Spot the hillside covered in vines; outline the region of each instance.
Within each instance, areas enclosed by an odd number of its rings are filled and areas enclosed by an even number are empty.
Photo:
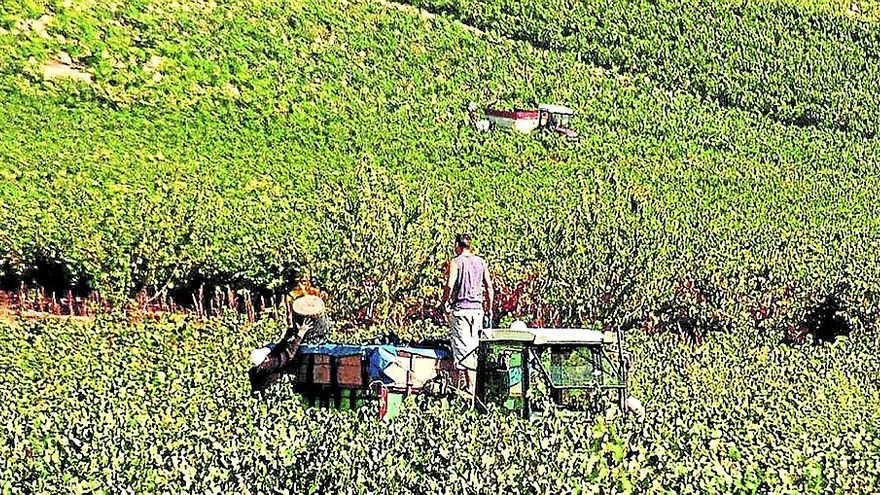
[[[498,311],[561,325],[636,319],[648,326],[671,318],[704,328],[745,325],[798,332],[830,297],[849,326],[869,326],[877,315],[877,140],[873,137],[874,47],[878,34],[871,3],[856,4],[859,16],[793,2],[732,4],[692,1],[674,9],[665,3],[579,2],[573,3],[419,2],[437,16],[403,5],[371,1],[147,2],[6,2],[0,12],[0,175],[0,278],[5,289],[39,285],[60,293],[96,291],[124,299],[141,290],[188,299],[197,288],[218,286],[266,295],[285,291],[302,271],[330,293],[338,319],[401,323],[429,316],[437,298],[440,269],[455,231],[471,231],[509,298]],[[502,132],[479,133],[468,124],[468,104],[525,106],[535,102],[561,102],[577,109],[578,142],[547,134],[526,137]],[[44,79],[44,64],[64,59],[91,76],[89,83]],[[738,56],[718,48],[724,38]]]
[[[232,310],[245,295],[275,300],[305,274],[328,295],[332,342],[364,342],[386,337],[416,342],[445,337],[437,311],[442,273],[455,233],[469,230],[496,279],[498,322],[519,318],[539,326],[621,327],[633,363],[630,393],[645,404],[644,415],[547,415],[528,422],[493,408],[484,414],[467,411],[462,401],[416,397],[394,421],[378,422],[372,410],[332,411],[304,408],[284,382],[261,397],[247,396],[247,355],[280,333],[270,312],[249,320],[234,310],[206,319],[196,312],[166,315],[107,312],[88,317],[0,318],[0,493],[489,493],[877,493],[880,482],[880,364],[876,350],[880,295],[877,102],[880,5],[872,0],[624,1],[618,0],[408,0],[102,1],[13,0],[0,3],[0,307],[8,294],[40,289],[52,299],[99,295],[119,309],[138,296],[198,306],[204,293],[222,292]],[[477,132],[468,115],[469,106],[525,107],[556,102],[576,109],[577,141],[548,133]]]

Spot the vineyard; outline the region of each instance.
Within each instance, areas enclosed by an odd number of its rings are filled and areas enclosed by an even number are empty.
[[[203,285],[264,294],[282,292],[303,268],[331,295],[338,317],[380,322],[421,318],[437,299],[437,275],[455,230],[472,230],[482,253],[491,259],[509,292],[521,295],[520,312],[566,323],[660,317],[666,307],[681,306],[715,321],[777,328],[796,327],[828,294],[842,299],[846,316],[855,325],[874,320],[877,308],[876,140],[855,133],[819,126],[795,126],[682,89],[669,90],[646,73],[610,71],[589,63],[580,53],[502,37],[503,31],[476,32],[443,16],[430,20],[412,11],[371,2],[239,5],[174,7],[158,2],[60,10],[47,25],[46,38],[20,20],[40,18],[40,6],[6,6],[1,65],[5,104],[0,110],[1,223],[0,266],[5,287],[38,286],[61,292],[71,288],[127,298],[142,289],[187,300]],[[576,145],[546,135],[527,140],[510,134],[480,135],[467,124],[466,105],[494,101],[515,105],[535,100],[565,102],[578,110],[582,137]],[[36,63],[62,51],[96,74],[92,84],[39,80]]]
[[[608,420],[591,428],[572,420],[509,421],[498,413],[479,417],[445,414],[457,404],[419,404],[390,426],[357,420],[359,415],[302,410],[280,390],[267,402],[251,401],[244,392],[244,356],[273,331],[227,319],[126,324],[108,315],[84,323],[18,322],[0,323],[4,389],[16,399],[3,407],[0,478],[6,491],[119,490],[166,492],[289,488],[291,493],[318,489],[372,492],[392,482],[404,491],[506,488],[542,492],[574,486],[624,492],[876,492],[878,389],[874,345],[880,308],[878,129],[880,7],[873,1],[714,1],[414,0],[401,4],[376,0],[136,1],[13,1],[0,6],[0,291],[40,291],[50,299],[109,300],[108,307],[125,309],[136,296],[193,309],[220,293],[266,306],[304,272],[327,293],[338,339],[353,341],[392,331],[413,339],[436,337],[441,268],[456,232],[469,231],[500,285],[496,315],[548,326],[626,326],[638,362],[633,389],[649,408],[644,421]],[[577,142],[549,134],[479,133],[469,122],[467,107],[492,103],[507,107],[555,101],[577,109]],[[465,456],[452,456],[452,440],[428,444],[421,431],[444,431],[467,440]],[[537,472],[536,485],[519,485],[517,471]],[[74,70],[81,80],[48,77],[57,68]]]
[[[367,411],[332,411],[302,408],[284,387],[276,387],[266,400],[251,399],[242,384],[248,366],[241,357],[277,330],[266,326],[245,327],[230,319],[200,324],[179,319],[139,324],[102,319],[92,324],[40,322],[1,323],[0,365],[19,371],[0,375],[0,389],[15,392],[0,404],[0,489],[5,493],[183,493],[280,493],[373,493],[386,490],[408,493],[560,493],[875,493],[878,489],[880,398],[877,385],[876,335],[845,338],[829,346],[779,346],[777,339],[754,331],[712,336],[704,347],[693,348],[675,339],[634,334],[630,342],[638,364],[632,378],[633,392],[647,401],[645,419],[602,418],[592,428],[578,416],[547,417],[525,422],[495,410],[488,414],[464,413],[461,404],[427,400],[411,401],[399,417],[387,423],[375,421]]]

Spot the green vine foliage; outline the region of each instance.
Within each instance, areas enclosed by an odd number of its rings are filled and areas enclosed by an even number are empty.
[[[565,50],[576,54],[581,60],[625,74],[645,74],[661,86],[674,91],[685,91],[716,102],[722,107],[743,109],[789,125],[824,127],[874,137],[879,123],[873,108],[878,101],[875,89],[880,81],[880,70],[876,57],[880,43],[876,3],[870,2],[753,2],[746,1],[718,2],[709,0],[620,2],[616,0],[590,1],[550,0],[537,2],[453,0],[417,0],[409,3],[451,15],[478,27],[553,50]]]
[[[136,324],[106,317],[90,323],[49,321],[0,323],[0,366],[16,372],[0,374],[0,387],[6,398],[0,405],[0,491],[7,493],[222,493],[245,491],[253,493],[372,493],[388,490],[415,493],[503,492],[508,493],[873,493],[878,489],[880,397],[874,379],[879,364],[874,347],[876,335],[854,335],[823,346],[786,346],[756,330],[711,335],[703,345],[694,347],[675,337],[632,332],[627,342],[635,357],[630,391],[645,403],[645,417],[598,416],[592,425],[581,416],[552,414],[529,422],[495,409],[486,414],[469,413],[462,402],[420,398],[407,402],[400,417],[380,423],[369,408],[347,411],[305,408],[283,382],[260,399],[247,396],[247,353],[278,333],[269,320],[252,327],[231,316],[200,323],[177,317]],[[336,329],[333,339],[352,338]]]
[[[773,329],[797,328],[824,297],[833,295],[852,325],[872,324],[877,314],[876,140],[832,126],[796,126],[745,104],[727,105],[685,80],[670,82],[647,70],[610,71],[569,43],[596,43],[622,51],[635,34],[615,44],[569,24],[589,20],[590,3],[538,9],[547,22],[514,22],[543,3],[504,9],[503,2],[434,6],[455,15],[426,18],[414,10],[370,2],[311,2],[197,3],[131,2],[81,6],[33,2],[3,6],[0,130],[0,268],[5,286],[40,282],[55,272],[57,285],[89,288],[124,299],[143,288],[153,293],[186,294],[204,283],[263,294],[284,292],[302,270],[331,295],[335,317],[353,322],[408,323],[430,314],[438,299],[441,268],[455,231],[470,230],[506,292],[528,295],[517,315],[539,323],[570,324],[660,319],[679,314],[708,326],[733,324]],[[736,36],[747,25],[766,33],[783,31],[766,27],[819,17],[799,8],[744,5],[741,19],[730,25],[699,1],[672,12],[665,4],[639,4],[638,9],[667,9],[637,25],[623,19],[624,5],[611,2],[598,30],[630,29],[659,41],[664,29],[681,29],[689,36]],[[525,137],[503,132],[478,133],[467,122],[468,102],[508,105],[557,100],[578,109],[581,138],[574,143],[549,134]],[[826,15],[806,43],[822,42],[824,55],[803,66],[835,78],[850,49],[874,38],[851,35],[874,25]],[[92,84],[42,80],[39,66],[62,52],[95,77]],[[737,85],[736,92],[767,99],[790,84]],[[748,70],[734,72],[745,77],[770,53],[742,44]],[[671,74],[706,74],[673,57],[656,67]],[[835,99],[834,85],[803,79],[803,85]],[[449,19],[456,15],[491,30],[482,35]],[[534,36],[505,32],[504,26],[539,29]],[[849,73],[856,88],[869,87],[859,71]],[[652,51],[642,48],[635,60],[650,65]],[[696,55],[684,49],[669,52],[691,61]],[[716,18],[719,26],[684,29]],[[780,102],[801,98],[787,89]],[[552,23],[561,12],[581,13]],[[849,119],[854,129],[871,120]]]
[[[338,341],[363,341],[391,331],[413,341],[444,335],[432,319],[453,234],[470,230],[499,282],[498,317],[546,325],[627,326],[635,363],[632,393],[648,405],[644,420],[607,418],[590,427],[579,418],[553,417],[526,423],[497,412],[475,416],[456,403],[415,402],[390,425],[368,420],[368,411],[334,412],[303,409],[283,386],[260,401],[245,396],[246,353],[278,334],[267,322],[248,328],[233,318],[198,324],[178,318],[132,325],[105,315],[94,322],[0,322],[0,383],[0,489],[8,493],[101,492],[374,492],[391,485],[403,492],[463,492],[698,493],[877,493],[878,408],[876,343],[880,226],[877,220],[876,21],[869,15],[851,17],[798,2],[590,2],[424,1],[439,17],[372,0],[59,2],[5,1],[0,12],[0,286],[17,289],[20,283],[89,290],[126,300],[139,290],[183,295],[205,283],[264,294],[282,294],[304,270],[328,293]],[[577,109],[578,142],[547,134],[477,133],[467,120],[469,102],[509,106],[558,101]],[[41,65],[64,54],[94,78],[91,84],[43,80]],[[821,346],[792,345],[811,333]]]

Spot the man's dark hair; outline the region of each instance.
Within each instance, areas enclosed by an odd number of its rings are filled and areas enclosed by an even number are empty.
[[[457,247],[461,248],[470,249],[472,244],[470,235],[466,233],[461,233],[456,236],[455,242]]]

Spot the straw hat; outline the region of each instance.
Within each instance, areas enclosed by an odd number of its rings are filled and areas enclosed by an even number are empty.
[[[292,310],[299,315],[308,317],[321,315],[325,310],[325,305],[323,301],[320,297],[313,295],[304,295],[297,298],[292,302]]]

